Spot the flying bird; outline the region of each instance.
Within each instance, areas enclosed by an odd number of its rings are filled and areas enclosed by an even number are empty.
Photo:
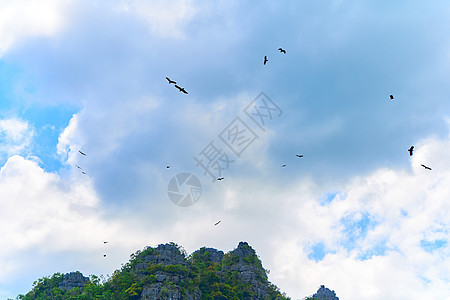
[[[106,257],[106,254],[104,254],[103,257]]]
[[[420,165],[425,168],[427,170],[433,170],[431,168],[426,166],[422,164]]]
[[[109,242],[107,241],[103,241],[104,244],[107,244]]]
[[[87,155],[81,151],[79,151],[79,153],[85,156]]]
[[[281,167],[286,167],[286,164],[282,164],[284,165],[281,165]]]
[[[175,85],[175,89],[176,88],[181,92],[186,93],[184,94],[188,94],[188,93],[184,88],[180,87],[177,85]]]
[[[296,155],[296,157],[302,158],[304,156],[302,155]]]
[[[86,175],[86,172],[82,171],[83,172],[81,173]]]
[[[285,50],[281,48],[277,49],[281,52],[279,53],[283,53],[286,54],[286,50]]]
[[[411,157],[413,155],[414,147],[415,146],[411,146],[408,150]]]
[[[268,61],[267,56],[264,56],[264,65],[266,65],[267,61]]]
[[[169,165],[165,167],[167,168],[167,169],[171,167]]]
[[[78,169],[82,169],[80,166],[76,165],[76,166]]]
[[[392,101],[394,98],[394,97],[391,93],[390,98]]]
[[[222,221],[218,221],[218,222],[213,225],[215,226],[217,225]]]
[[[223,177],[216,178],[218,179],[216,180],[220,181],[224,179]]]
[[[170,85],[172,83],[175,84],[176,84],[176,82],[167,77],[166,78],[166,79]]]

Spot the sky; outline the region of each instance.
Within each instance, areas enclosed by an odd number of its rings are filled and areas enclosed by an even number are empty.
[[[81,271],[85,275],[110,275],[138,249],[174,241],[190,253],[204,246],[231,252],[242,241],[247,241],[257,252],[265,268],[270,270],[269,279],[294,300],[313,294],[322,284],[335,291],[340,299],[450,299],[449,227],[450,223],[450,91],[448,83],[450,72],[450,3],[446,1],[280,1],[132,0],[94,1],[72,0],[0,0],[0,299],[13,298],[32,289],[33,280],[59,272]],[[193,195],[186,206],[173,195]],[[166,75],[189,93],[183,94],[165,79]],[[183,177],[199,180],[183,184]],[[414,145],[413,157],[407,150]]]

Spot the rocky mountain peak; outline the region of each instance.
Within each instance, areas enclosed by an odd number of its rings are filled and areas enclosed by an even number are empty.
[[[78,288],[83,288],[85,284],[89,281],[89,277],[84,277],[82,273],[78,272],[72,272],[66,274],[62,276],[61,281],[58,285],[58,287],[62,290],[70,290],[73,288],[80,287]]]
[[[339,299],[334,291],[327,288],[323,285],[321,285],[317,292],[312,296],[314,299],[323,300],[339,300]]]

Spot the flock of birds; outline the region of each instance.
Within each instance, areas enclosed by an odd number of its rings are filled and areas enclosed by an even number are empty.
[[[185,94],[188,94],[184,87],[180,87],[177,83],[176,81],[172,80],[168,77],[165,77],[169,84],[173,84],[176,89]],[[408,150],[410,156],[413,156],[414,148],[414,146],[411,146]],[[280,47],[278,50],[282,54],[286,54],[286,50]],[[268,60],[267,56],[264,56],[263,64],[266,65],[269,60]],[[420,165],[427,170],[432,170],[431,168],[423,164]],[[82,174],[86,174],[80,166],[76,165],[77,168],[80,169]],[[303,158],[303,154],[296,154],[297,159],[298,158]],[[389,95],[390,100],[394,100],[393,94]],[[80,155],[86,156],[86,153],[79,151]],[[224,180],[224,177],[220,177],[216,180],[220,181]],[[216,226],[221,223],[221,220],[220,220],[213,225]],[[286,164],[282,164],[281,167],[283,168],[287,166]],[[107,244],[109,242],[107,241],[103,241],[103,244]],[[167,169],[172,168],[170,167],[172,166],[168,165],[166,167]],[[102,256],[106,258],[106,253]]]

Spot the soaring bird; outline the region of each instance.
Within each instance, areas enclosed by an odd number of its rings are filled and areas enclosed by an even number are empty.
[[[170,83],[168,84],[174,83],[172,84],[176,84],[176,82],[167,77],[166,76],[166,80]]]
[[[216,178],[218,179],[216,180],[220,181],[224,179],[223,177]]]
[[[302,158],[304,156],[302,155],[296,155],[297,157]]]
[[[415,146],[411,146],[408,150],[411,157],[413,155],[414,147]]]
[[[277,49],[281,52],[279,53],[283,53],[286,54],[286,50],[285,50],[281,48]]]
[[[79,151],[79,153],[85,156],[87,155],[81,151]]]
[[[103,257],[106,257],[106,254],[104,254]]]
[[[175,85],[175,89],[176,88],[181,92],[186,93],[184,94],[188,94],[188,93],[184,88],[180,87],[177,85]]]
[[[425,168],[427,170],[433,170],[431,168],[426,166],[422,164],[420,165]]]
[[[284,165],[281,165],[281,167],[286,167],[286,164],[282,164]]]
[[[267,56],[264,56],[264,65],[266,65],[267,61],[268,61]]]
[[[107,241],[103,241],[104,244],[107,244],[109,242]]]
[[[394,97],[391,93],[390,98],[392,101],[394,98]]]
[[[221,221],[219,220],[218,222],[214,224],[214,226],[218,225]]]
[[[83,172],[81,173],[86,175],[86,172],[82,171]]]
[[[167,168],[167,169],[171,167],[169,165],[165,167]]]
[[[80,166],[76,165],[76,166],[78,169],[82,169]]]

